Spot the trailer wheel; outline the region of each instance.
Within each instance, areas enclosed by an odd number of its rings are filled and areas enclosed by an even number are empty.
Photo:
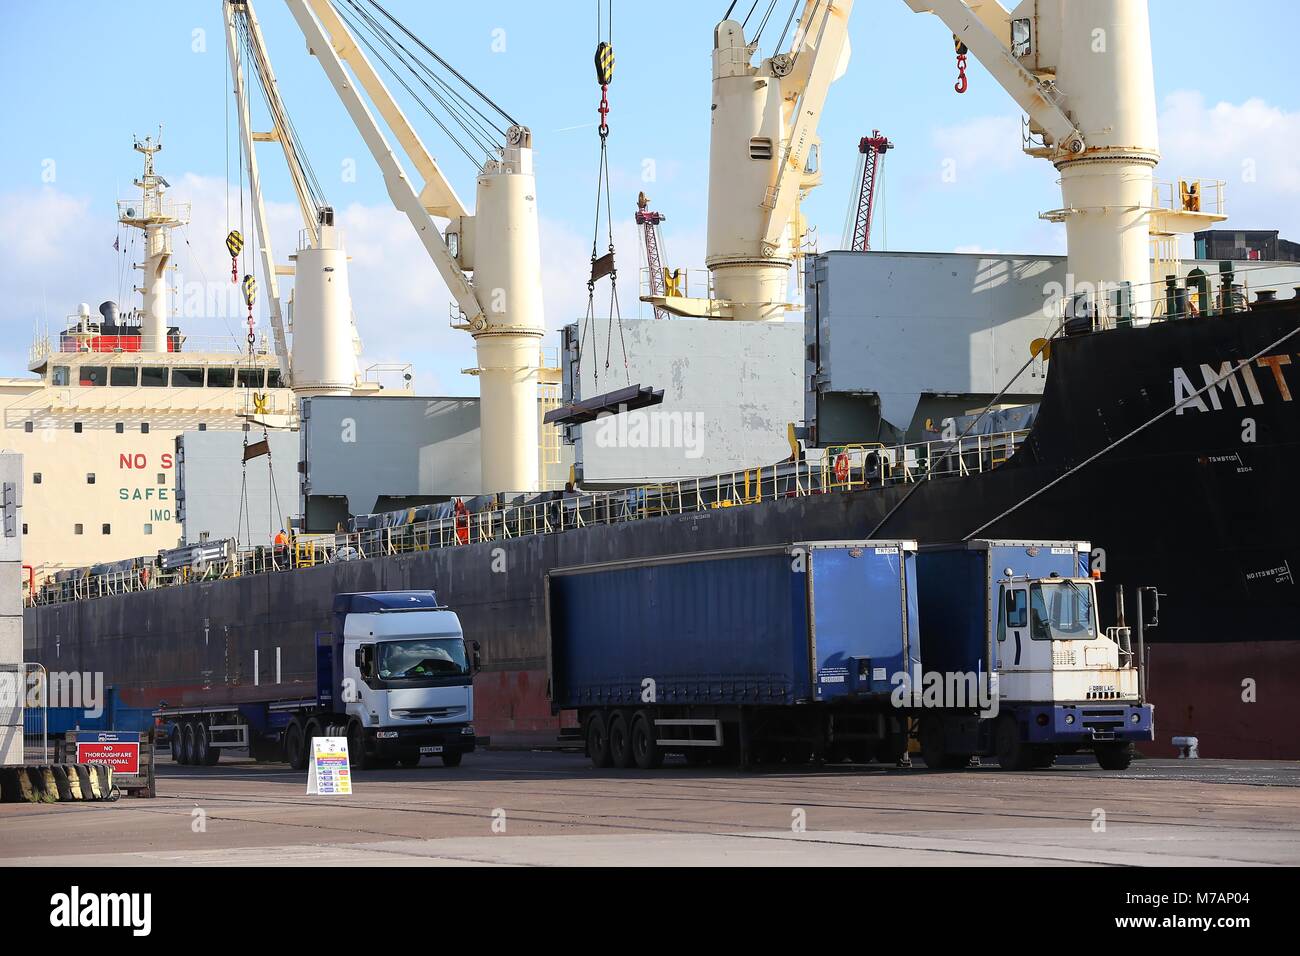
[[[214,766],[218,764],[222,752],[221,748],[213,746],[209,729],[205,725],[203,729],[204,736],[207,742],[207,756],[204,765],[209,766]]]
[[[653,720],[647,712],[643,710],[638,712],[633,719],[631,731],[631,747],[634,760],[638,768],[644,770],[658,769],[663,763],[664,755],[657,743],[657,736]]]
[[[1134,755],[1132,744],[1124,743],[1100,746],[1096,746],[1095,755],[1099,764],[1103,769],[1115,771],[1128,770]]]
[[[169,736],[169,740],[171,751],[171,757],[173,762],[179,764],[183,763],[183,749],[182,734],[180,725],[174,725]]]
[[[607,725],[604,715],[599,711],[595,711],[587,719],[586,736],[587,753],[594,767],[600,769],[610,767],[612,760]]]
[[[206,725],[201,721],[194,723],[194,729],[193,764],[200,766],[209,766],[210,741]]]
[[[194,765],[196,761],[196,746],[194,724],[190,722],[186,722],[182,728],[181,764],[186,765]]]
[[[444,752],[441,757],[443,765],[446,767],[452,768],[460,766],[463,758],[463,752],[459,751],[452,751],[448,752]]]
[[[283,741],[284,757],[292,769],[297,770],[307,769],[307,754],[302,723],[295,717],[286,728]]]
[[[608,727],[609,746],[613,767],[620,769],[627,769],[632,765],[633,757],[628,722],[624,713],[620,711],[614,711],[610,716]]]
[[[1008,714],[998,720],[995,739],[996,755],[1002,770],[1022,771],[1030,768],[1032,760],[1031,748],[1023,742],[1017,720]]]
[[[943,719],[937,715],[927,715],[921,719],[919,732],[921,753],[927,767],[932,770],[947,769],[957,769],[965,765],[966,761],[962,757],[947,753]]]

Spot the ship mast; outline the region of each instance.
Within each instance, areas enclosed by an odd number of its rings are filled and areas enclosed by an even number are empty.
[[[189,205],[164,201],[164,191],[170,184],[154,170],[154,155],[162,149],[160,130],[158,141],[148,137],[134,140],[134,149],[144,155],[143,175],[134,182],[141,190],[140,200],[118,201],[119,223],[143,230],[145,261],[134,266],[142,270],[144,283],[135,289],[142,294],[142,305],[138,312],[142,335],[141,350],[147,352],[168,351],[167,332],[171,311],[167,273],[172,254],[170,231],[189,222]]]

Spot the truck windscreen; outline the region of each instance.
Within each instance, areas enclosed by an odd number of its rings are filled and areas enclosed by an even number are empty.
[[[1035,640],[1094,640],[1097,635],[1092,588],[1069,581],[1033,583],[1030,590],[1031,637]]]
[[[381,642],[378,646],[377,672],[381,680],[396,680],[468,675],[469,669],[463,638],[422,638]]]

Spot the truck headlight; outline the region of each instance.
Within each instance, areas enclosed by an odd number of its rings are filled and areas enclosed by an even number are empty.
[[[1135,723],[1135,724],[1140,722],[1141,717],[1138,712],[1134,712],[1131,716],[1131,722]]]
[[[475,733],[474,729],[471,725],[467,725],[461,729],[461,735],[472,735]]]
[[[1075,718],[1073,714],[1068,714],[1064,717],[1066,725],[1071,725],[1075,722]]]

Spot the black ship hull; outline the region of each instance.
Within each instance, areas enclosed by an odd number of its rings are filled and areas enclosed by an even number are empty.
[[[282,683],[314,681],[314,634],[327,628],[332,595],[341,591],[431,587],[460,614],[467,634],[482,642],[485,671],[475,684],[478,732],[521,741],[553,738],[558,725],[546,699],[543,579],[548,569],[635,557],[803,540],[876,536],[946,542],[967,537],[1090,540],[1111,583],[1157,586],[1161,594],[1159,627],[1149,631],[1149,694],[1156,705],[1157,753],[1172,754],[1172,735],[1197,735],[1204,756],[1300,758],[1288,705],[1300,686],[1300,593],[1293,574],[1300,560],[1300,523],[1291,493],[1300,464],[1300,419],[1290,390],[1300,385],[1300,305],[1294,300],[1244,313],[1077,336],[1056,343],[1040,411],[1029,436],[1011,459],[993,471],[635,521],[32,608],[26,612],[27,656],[54,670],[102,671],[124,701],[135,706],[239,700],[264,694],[267,675],[250,674],[254,648],[266,663],[281,649]],[[1182,399],[1183,410],[1159,417]]]

